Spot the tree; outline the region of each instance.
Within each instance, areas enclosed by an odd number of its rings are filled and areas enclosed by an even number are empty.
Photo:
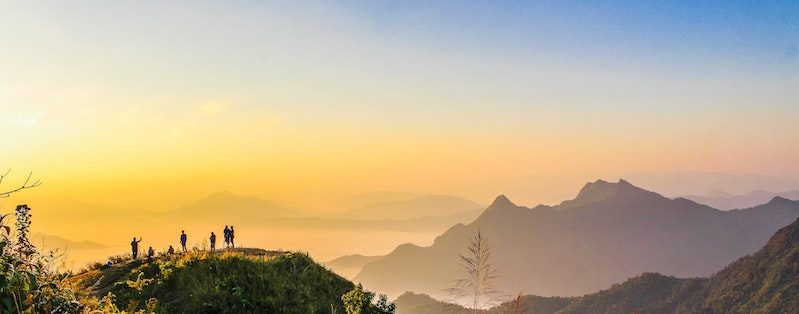
[[[375,294],[362,288],[364,287],[360,283],[341,297],[344,303],[347,314],[391,314],[395,313],[395,304],[388,302],[387,297],[381,294],[376,305],[371,302],[373,301]]]
[[[43,183],[39,180],[35,180],[31,183],[32,172],[30,172],[26,179],[21,186],[14,189],[8,190],[4,192],[0,192],[0,198],[5,198],[16,192],[26,189],[36,187]],[[0,184],[2,184],[4,180],[8,175],[12,171],[9,168],[4,174],[0,175]]]
[[[527,304],[526,303],[523,297],[523,293],[520,292],[514,299],[509,302],[508,307],[508,308],[505,313],[510,314],[521,314],[525,312]]]
[[[491,260],[492,254],[487,240],[478,229],[477,234],[470,238],[467,248],[466,253],[459,255],[460,265],[464,273],[464,277],[456,280],[452,288],[444,290],[453,296],[455,302],[465,298],[471,301],[472,307],[475,311],[495,304],[498,300],[499,291],[495,287],[495,281],[499,276],[498,270],[494,266]]]

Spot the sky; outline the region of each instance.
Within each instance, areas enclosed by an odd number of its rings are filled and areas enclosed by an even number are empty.
[[[542,185],[558,175],[588,179],[632,173],[683,170],[744,174],[791,175],[799,173],[799,1],[701,2],[641,1],[474,1],[425,2],[421,1],[235,1],[219,2],[97,1],[41,2],[27,1],[0,3],[0,168],[13,168],[9,185],[20,182],[30,169],[44,184],[27,195],[85,202],[119,210],[168,210],[222,190],[315,207],[352,195],[377,190],[461,195],[485,204],[521,178],[537,177]],[[537,201],[534,192],[525,201]]]

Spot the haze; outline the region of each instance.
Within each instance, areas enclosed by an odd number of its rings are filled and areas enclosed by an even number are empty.
[[[93,240],[123,251],[132,234],[142,235],[162,246],[176,239],[180,227],[193,228],[196,240],[228,223],[224,210],[204,225],[183,226],[180,218],[147,225],[140,219],[187,205],[222,191],[264,199],[298,211],[300,216],[332,215],[343,210],[329,205],[358,194],[381,191],[419,195],[446,194],[485,204],[504,193],[520,204],[556,203],[569,198],[588,180],[637,176],[635,182],[670,196],[704,194],[716,188],[742,194],[758,189],[780,192],[799,188],[799,52],[799,2],[785,2],[760,9],[757,3],[724,5],[621,2],[585,4],[567,2],[545,3],[300,2],[172,3],[98,1],[51,3],[13,2],[0,4],[0,168],[14,168],[8,184],[18,184],[30,169],[45,185],[0,201],[3,211],[20,202],[30,203],[37,218],[34,227],[74,240]],[[370,232],[359,230],[260,230],[262,236],[242,241],[263,246],[305,249],[325,259],[348,253],[385,254],[401,243],[429,244],[442,229]],[[675,179],[691,175],[704,178],[688,188]],[[61,216],[84,215],[82,224],[64,224]],[[720,186],[719,176],[739,178],[736,185]]]

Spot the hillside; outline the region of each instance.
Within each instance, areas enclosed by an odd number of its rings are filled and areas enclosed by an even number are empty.
[[[335,217],[340,218],[367,219],[406,219],[422,217],[454,215],[458,213],[476,211],[482,208],[483,206],[474,202],[458,197],[445,195],[427,195],[406,200],[388,201],[379,202],[366,206],[349,210],[336,214]]]
[[[330,208],[341,210],[345,210],[364,207],[378,203],[396,201],[405,201],[420,196],[412,193],[406,193],[387,191],[373,191],[371,192],[355,195],[354,195],[345,199],[334,202],[329,205]]]
[[[127,261],[86,271],[67,279],[68,282],[82,289],[88,290],[90,295],[100,297],[111,291],[116,295],[116,303],[121,308],[125,308],[133,301],[143,306],[150,297],[160,300],[159,308],[169,313],[269,312],[274,313],[344,313],[341,296],[353,288],[353,284],[316,263],[305,254],[270,251],[255,249],[237,249],[229,251],[214,253],[201,252],[184,255],[161,256],[150,264],[143,260]],[[140,290],[133,288],[138,284],[143,284]]]
[[[709,278],[691,278],[683,279],[652,273],[644,273],[604,290],[580,297],[562,298],[548,298],[529,295],[523,297],[524,313],[720,313],[799,313],[799,219],[790,225],[781,229],[757,253],[742,258],[726,267]],[[406,293],[395,300],[398,313],[411,314],[433,313],[426,309],[435,308],[437,313],[463,313],[463,307],[438,301],[428,296],[410,293]],[[514,305],[511,301],[485,311],[489,313],[506,313]]]
[[[329,267],[338,274],[346,278],[352,278],[362,269],[365,264],[378,260],[384,256],[366,256],[358,254],[354,254],[340,257],[324,263],[325,265]]]
[[[183,218],[189,217],[196,220],[215,219],[226,216],[249,218],[266,217],[278,217],[293,216],[297,214],[294,210],[290,209],[269,201],[254,197],[242,196],[226,192],[220,192],[203,198],[192,204],[181,207],[169,212],[165,213],[168,216],[182,217]]]
[[[719,190],[715,190],[705,195],[695,195],[685,196],[685,198],[692,200],[698,203],[707,205],[722,210],[727,210],[752,207],[761,204],[765,203],[774,198],[779,197],[794,200],[799,200],[799,191],[791,191],[779,193],[775,193],[763,190],[757,190],[741,195],[733,195]]]
[[[58,236],[36,232],[31,234],[31,243],[43,249],[75,250],[82,250],[104,248],[105,246],[96,242],[86,241],[76,242]]]
[[[480,229],[491,244],[494,263],[503,275],[497,280],[497,288],[503,291],[522,291],[537,295],[575,296],[594,292],[645,272],[659,272],[670,276],[687,277],[708,276],[741,256],[752,253],[761,247],[775,231],[799,217],[799,202],[776,198],[766,204],[743,210],[722,211],[681,198],[671,199],[637,187],[623,180],[613,183],[599,180],[585,185],[574,199],[555,206],[540,205],[534,208],[519,207],[503,196],[498,197],[475,221],[467,225],[456,225],[435,239],[430,247],[420,247],[409,244],[400,245],[384,258],[366,265],[354,280],[361,282],[368,288],[396,296],[406,291],[422,292],[438,298],[460,274],[456,255],[465,249],[467,239]]]

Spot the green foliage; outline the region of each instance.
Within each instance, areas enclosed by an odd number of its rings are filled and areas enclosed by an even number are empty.
[[[195,252],[184,255],[164,256],[150,263],[131,261],[77,275],[74,279],[80,287],[105,286],[115,297],[113,301],[114,306],[132,311],[144,310],[149,299],[153,298],[160,300],[156,313],[251,313],[255,312],[278,313],[346,313],[341,296],[354,288],[353,284],[313,261],[306,253],[281,253],[274,257],[246,255],[242,253],[221,252],[217,253]],[[385,299],[382,304],[387,310],[391,306]],[[374,312],[363,313],[393,313],[389,311]]]
[[[395,304],[388,302],[386,295],[380,295],[376,304],[372,304],[375,294],[364,289],[360,283],[341,297],[347,314],[389,314],[395,312]]]
[[[70,289],[61,286],[62,277],[50,268],[56,256],[54,253],[41,255],[27,238],[31,221],[30,208],[26,205],[19,205],[16,209],[16,239],[11,238],[10,228],[4,224],[4,220],[8,215],[0,215],[0,313],[76,313],[81,311],[83,306],[76,301],[75,293]]]

